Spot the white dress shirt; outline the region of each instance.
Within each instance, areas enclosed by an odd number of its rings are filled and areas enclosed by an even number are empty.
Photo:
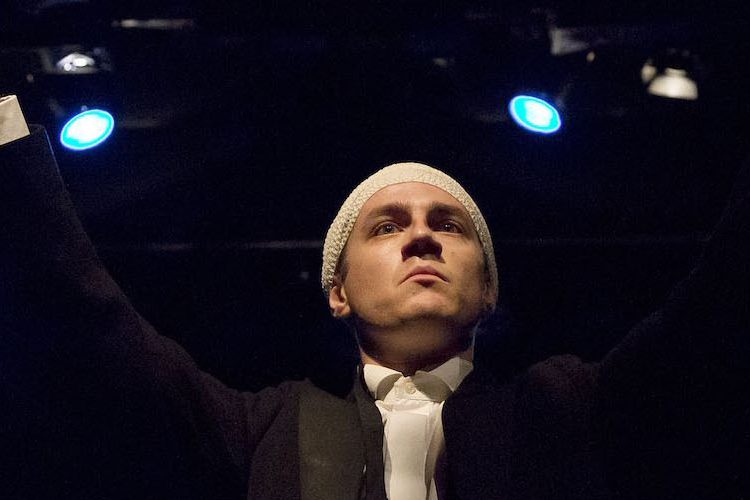
[[[438,490],[435,479],[436,463],[445,446],[442,425],[441,412],[445,400],[473,369],[472,362],[455,357],[429,372],[417,371],[413,376],[405,377],[400,372],[381,366],[369,364],[364,365],[364,380],[382,416],[384,427],[383,449],[385,490],[389,500],[438,500]]]

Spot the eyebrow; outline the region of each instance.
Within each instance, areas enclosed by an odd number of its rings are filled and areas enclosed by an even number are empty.
[[[461,207],[440,202],[431,202],[428,209],[428,213],[430,214],[449,215],[455,217],[461,217],[470,220],[470,217],[463,207]]]
[[[364,222],[369,222],[383,216],[409,216],[414,205],[408,201],[396,201],[377,207],[366,215]],[[438,215],[447,215],[471,221],[470,216],[460,207],[441,202],[433,201],[428,206],[427,212],[429,216]]]

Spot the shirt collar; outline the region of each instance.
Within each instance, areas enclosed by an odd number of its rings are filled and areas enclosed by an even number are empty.
[[[416,386],[426,386],[435,378],[439,379],[449,388],[451,393],[455,391],[468,374],[473,370],[473,363],[456,356],[428,372],[419,370],[411,377]],[[386,367],[372,364],[365,364],[363,368],[364,381],[371,395],[377,400],[383,400],[393,387],[396,382],[403,377],[402,373]]]

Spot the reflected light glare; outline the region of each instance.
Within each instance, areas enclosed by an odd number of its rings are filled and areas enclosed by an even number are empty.
[[[641,70],[641,79],[644,84],[648,84],[657,74],[657,69],[651,61],[647,61],[644,65]]]
[[[74,150],[85,150],[99,145],[103,142],[111,135],[114,125],[114,120],[111,114],[102,110],[95,109],[83,112],[70,119],[64,126],[60,135],[60,143],[67,148]]]
[[[561,125],[561,119],[559,113],[554,106],[543,100],[535,97],[523,95],[520,95],[513,98],[509,105],[509,110],[512,118],[517,124],[527,130],[538,133],[547,134],[553,133],[560,129]]]

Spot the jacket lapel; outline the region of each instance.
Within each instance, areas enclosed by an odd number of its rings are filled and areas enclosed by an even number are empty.
[[[384,477],[383,450],[383,430],[382,417],[371,396],[365,389],[365,384],[359,369],[354,383],[351,396],[356,402],[360,421],[362,427],[361,431],[365,449],[366,459],[366,473],[364,493],[361,497],[367,500],[386,500]]]
[[[347,499],[358,500],[364,487],[365,455],[365,448],[363,444],[358,407],[352,399],[346,400],[341,399],[309,385],[300,395],[299,428],[300,496],[302,500]]]

